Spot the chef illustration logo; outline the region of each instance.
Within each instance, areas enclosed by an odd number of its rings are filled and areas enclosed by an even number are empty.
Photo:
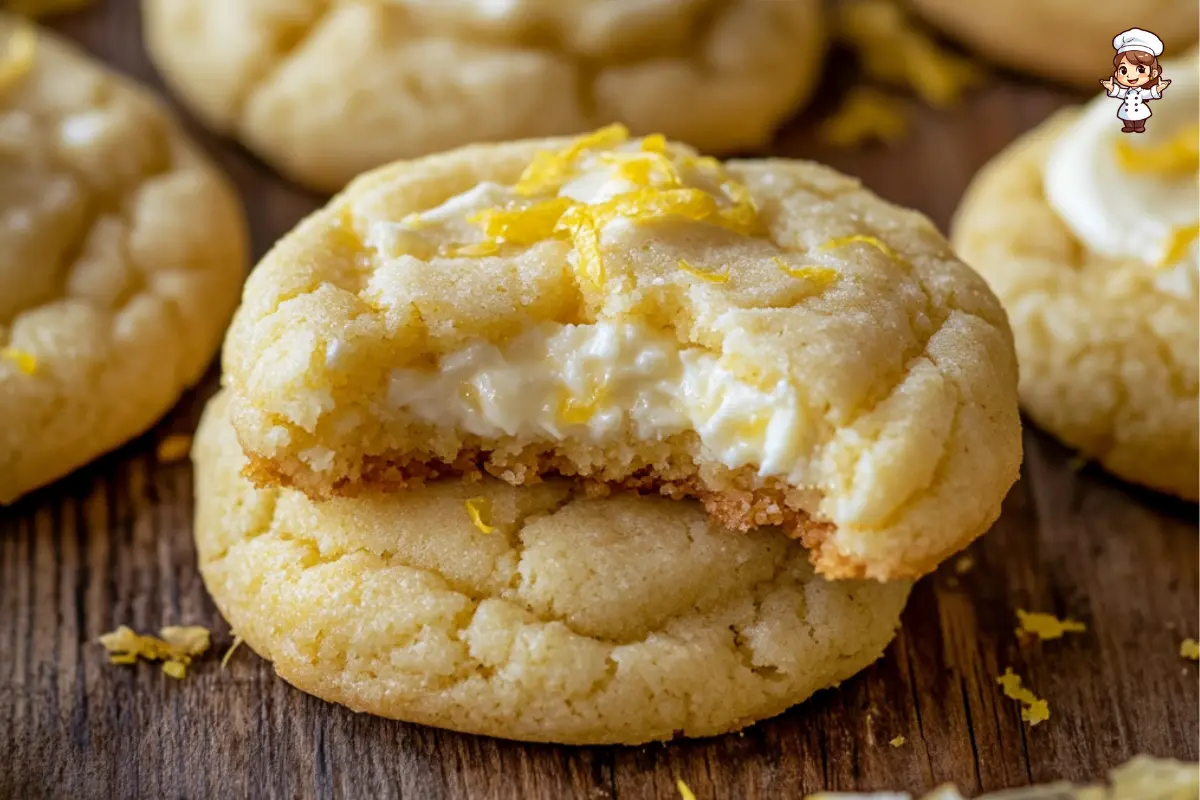
[[[1153,114],[1148,103],[1161,98],[1163,92],[1171,83],[1162,76],[1158,60],[1164,49],[1161,39],[1154,33],[1134,27],[1117,35],[1113,41],[1113,47],[1116,52],[1113,61],[1114,71],[1112,77],[1100,81],[1109,95],[1122,101],[1116,116],[1123,122],[1122,133],[1144,133],[1147,119]]]

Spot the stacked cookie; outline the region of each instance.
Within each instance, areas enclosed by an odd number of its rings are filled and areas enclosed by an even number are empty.
[[[241,208],[231,187],[156,100],[137,86],[103,68],[57,38],[9,15],[0,14],[0,217],[0,505],[68,473],[149,428],[203,372],[213,358],[236,300],[247,263],[248,248]]]
[[[297,686],[355,709],[472,732],[530,740],[631,743],[733,730],[776,713],[877,659],[894,632],[909,583],[988,528],[1017,473],[1021,454],[1012,338],[999,303],[923,217],[881,201],[844,176],[809,162],[719,162],[656,135],[636,139],[616,125],[581,138],[475,146],[385,167],[362,177],[281,241],[252,274],[225,344],[225,391],[207,409],[196,447],[198,548],[204,580],[235,631]]]

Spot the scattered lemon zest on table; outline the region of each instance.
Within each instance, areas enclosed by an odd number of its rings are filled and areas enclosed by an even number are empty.
[[[683,259],[679,259],[678,264],[678,268],[688,274],[705,282],[717,284],[722,284],[728,282],[731,276],[726,272],[708,271],[695,268]]]
[[[1137,145],[1133,143],[1134,137],[1119,137],[1114,145],[1115,156],[1120,167],[1128,172],[1137,174],[1182,175],[1194,173],[1200,168],[1200,123],[1182,127],[1164,141],[1149,145]]]
[[[997,677],[997,683],[1001,685],[1004,695],[1021,703],[1021,718],[1034,726],[1051,717],[1047,701],[1037,697],[1029,690],[1023,687],[1021,678],[1008,667],[1004,674]]]
[[[26,375],[32,375],[36,373],[38,364],[36,356],[29,352],[15,348],[7,347],[0,349],[0,358],[13,362],[22,373]]]
[[[855,234],[832,239],[820,245],[818,249],[824,251],[836,249],[858,243],[865,244],[878,250],[889,257],[897,261],[904,261],[897,252],[879,238],[869,235]]]
[[[231,659],[236,650],[241,646],[244,641],[241,636],[235,635],[233,642],[223,656],[220,663],[220,667],[223,671]]]
[[[892,739],[888,743],[894,748],[898,748],[902,746],[907,742],[906,738],[902,735],[898,735]]]
[[[823,142],[838,147],[853,147],[871,142],[891,143],[903,139],[909,131],[909,122],[904,103],[897,98],[869,87],[854,87],[833,115],[822,121],[817,130],[817,136]]]
[[[965,91],[982,80],[984,71],[974,63],[945,49],[914,22],[912,16],[893,0],[858,0],[841,4],[835,22],[838,38],[857,52],[867,77],[886,84],[909,89],[934,108],[947,108],[959,102]]]
[[[485,534],[489,534],[495,532],[495,527],[487,523],[484,519],[484,515],[490,515],[490,504],[486,498],[482,497],[473,497],[465,501],[465,506],[467,514],[474,526],[481,532]]]
[[[1179,650],[1179,655],[1184,658],[1196,661],[1200,660],[1200,642],[1193,638],[1186,638],[1180,643]]]
[[[1018,608],[1017,615],[1019,625],[1017,629],[1018,635],[1023,634],[1034,635],[1043,641],[1061,638],[1067,633],[1085,632],[1087,629],[1084,623],[1070,619],[1060,619],[1050,614],[1039,612],[1027,612]]]
[[[676,783],[677,789],[682,800],[696,800],[696,797],[690,788],[681,778],[677,778]]]
[[[1177,226],[1173,228],[1162,256],[1156,266],[1160,269],[1171,265],[1181,260],[1189,248],[1200,236],[1200,222],[1184,226]]]
[[[169,626],[161,629],[158,637],[139,635],[127,626],[119,626],[116,630],[101,636],[98,641],[110,653],[109,660],[111,664],[127,665],[136,663],[139,659],[164,661],[163,671],[172,678],[181,679],[186,676],[187,667],[194,657],[201,655],[209,649],[211,642],[209,630],[199,626]]]
[[[780,271],[794,278],[812,281],[821,286],[827,285],[835,281],[839,274],[834,268],[817,265],[803,265],[795,267],[789,266],[781,257],[775,256],[773,260]]]
[[[156,450],[156,458],[159,463],[167,464],[176,462],[184,458],[189,454],[192,444],[192,436],[184,434],[173,434],[168,436],[160,442]]]
[[[33,25],[19,21],[0,50],[0,91],[4,91],[14,85],[23,77],[34,67],[37,45],[37,35]]]

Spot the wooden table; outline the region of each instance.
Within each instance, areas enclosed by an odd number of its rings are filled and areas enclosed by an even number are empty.
[[[969,793],[1056,779],[1089,780],[1138,752],[1197,759],[1197,668],[1177,655],[1180,639],[1198,634],[1197,508],[1121,485],[1094,468],[1073,469],[1072,454],[1038,431],[1027,430],[1024,472],[994,530],[970,549],[975,569],[959,576],[952,562],[916,586],[901,633],[882,660],[846,684],[741,735],[632,748],[570,748],[496,741],[358,715],[292,690],[247,648],[222,672],[210,657],[178,683],[151,666],[111,667],[95,638],[122,623],[149,633],[166,624],[200,624],[214,630],[218,652],[231,640],[197,573],[192,540],[192,478],[190,464],[155,465],[154,444],[168,432],[190,432],[218,382],[215,370],[151,433],[0,513],[0,797],[258,797],[676,798],[676,776],[705,798],[798,798],[810,791],[929,787],[950,780]],[[944,227],[970,176],[987,159],[1072,96],[999,75],[961,109],[921,114],[908,141],[888,149],[834,152],[814,144],[805,124],[820,108],[784,131],[773,152],[821,159],[857,176],[887,198],[922,209]],[[236,146],[194,130],[238,183],[245,199],[258,255],[321,201],[285,183]],[[120,70],[162,88],[140,46],[135,0],[107,0],[54,25]],[[1013,631],[1018,607],[1085,620],[1087,632],[1040,644],[1022,644]],[[1033,729],[1020,721],[1018,704],[1002,696],[994,679],[1010,665],[1051,706],[1052,718]],[[898,734],[908,741],[896,749],[887,743]]]

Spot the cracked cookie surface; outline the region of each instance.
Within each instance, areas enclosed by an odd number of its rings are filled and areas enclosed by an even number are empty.
[[[0,13],[0,40],[17,56],[0,89],[0,503],[5,503],[78,467],[147,429],[197,380],[214,355],[238,295],[248,256],[241,209],[232,190],[151,95],[94,63],[53,36]]]
[[[246,462],[227,417],[227,394],[210,402],[196,439],[196,537],[201,573],[220,610],[238,635],[297,688],[360,711],[472,733],[517,739],[569,743],[633,743],[725,733],[772,716],[857,672],[878,658],[894,634],[909,590],[908,582],[829,582],[815,576],[801,548],[774,529],[733,536],[715,527],[697,503],[626,495],[587,500],[562,481],[517,488],[491,478],[471,485],[454,479],[396,495],[374,492],[315,504],[296,491],[257,488],[241,475]]]
[[[1200,359],[1200,327],[1194,283],[1180,294],[1158,289],[1156,269],[1131,259],[1105,258],[1089,250],[1054,211],[1044,192],[1044,165],[1052,147],[1078,117],[1077,110],[1061,112],[1008,148],[978,174],[956,215],[952,236],[958,250],[987,280],[1007,307],[1020,359],[1021,402],[1036,423],[1122,478],[1195,501],[1200,485],[1198,363]]]
[[[147,46],[167,81],[211,127],[236,137],[289,177],[318,190],[334,192],[359,173],[399,158],[409,158],[470,143],[574,133],[619,120],[642,132],[658,130],[712,152],[756,148],[807,98],[817,79],[826,41],[820,0],[520,0],[497,7],[482,0],[431,3],[406,0],[143,0]]]
[[[843,175],[811,163],[776,160],[719,163],[655,136],[633,141],[611,128],[577,141],[549,140],[477,146],[381,169],[364,177],[280,242],[254,272],[226,343],[225,364],[234,420],[256,482],[297,487],[317,499],[387,484],[402,488],[432,475],[490,473],[519,484],[553,472],[675,496],[696,496],[731,528],[780,523],[811,547],[818,570],[829,576],[887,578],[922,574],[994,522],[1020,461],[1015,358],[1004,312],[981,279],[960,262],[926,218],[883,202]]]

